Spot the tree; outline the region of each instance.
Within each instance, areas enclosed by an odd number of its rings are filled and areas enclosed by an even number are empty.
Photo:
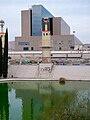
[[[2,77],[2,40],[0,36],[0,77]]]
[[[6,29],[5,38],[4,50],[3,59],[3,77],[6,78],[7,78],[8,68],[8,29]]]

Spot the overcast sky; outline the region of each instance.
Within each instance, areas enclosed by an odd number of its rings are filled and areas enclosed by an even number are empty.
[[[41,4],[48,10],[56,17],[62,17],[67,23],[70,27],[71,29],[71,33],[72,35],[73,31],[76,31],[75,35],[84,43],[90,43],[90,0],[0,0],[0,21],[2,18],[5,22],[5,28],[7,27],[9,30],[9,39],[10,41],[15,40],[15,36],[20,36],[21,34],[21,10],[28,9],[32,7],[32,5],[37,4],[35,5]]]

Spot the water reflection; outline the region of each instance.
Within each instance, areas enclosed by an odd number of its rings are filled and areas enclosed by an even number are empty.
[[[9,96],[9,119],[12,120],[22,120],[22,111],[21,113],[22,109],[22,100],[16,97],[16,93],[15,89],[9,89],[8,98]]]
[[[2,84],[1,82],[0,87],[0,120],[9,120],[9,109],[8,96],[8,85],[6,84]]]
[[[59,82],[55,81],[52,82],[48,81],[32,81],[28,82],[19,82],[9,83],[7,89],[7,99],[8,97],[7,105],[9,100],[9,106],[6,106],[10,109],[7,111],[6,111],[8,119],[5,120],[9,120],[50,120],[73,120],[89,120],[90,116],[90,83],[88,82],[72,82],[70,81],[65,83],[65,85],[60,85]],[[1,112],[1,108],[0,110]]]

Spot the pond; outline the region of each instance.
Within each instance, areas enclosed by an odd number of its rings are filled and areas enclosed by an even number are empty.
[[[90,120],[90,82],[78,81],[66,81],[65,84],[60,84],[59,81],[16,81],[15,82],[1,83],[0,84],[0,120]]]

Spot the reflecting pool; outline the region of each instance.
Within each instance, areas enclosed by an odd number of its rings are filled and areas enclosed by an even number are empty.
[[[65,84],[61,84],[57,81],[24,81],[22,82],[16,81],[14,82],[4,83],[0,83],[0,120],[90,120],[90,82],[76,81],[66,81]]]

